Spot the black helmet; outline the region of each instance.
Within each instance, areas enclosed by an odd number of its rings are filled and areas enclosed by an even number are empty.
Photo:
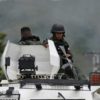
[[[65,30],[63,25],[58,24],[54,24],[51,29],[51,33],[53,33],[53,34],[57,32],[60,32],[65,33]]]

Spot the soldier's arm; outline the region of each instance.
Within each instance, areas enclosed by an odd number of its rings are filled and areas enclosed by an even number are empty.
[[[49,38],[44,40],[42,44],[43,44],[44,47],[48,48],[48,39],[52,40],[52,37]]]
[[[42,42],[44,43],[42,43],[45,48],[48,48],[48,39],[47,39]]]

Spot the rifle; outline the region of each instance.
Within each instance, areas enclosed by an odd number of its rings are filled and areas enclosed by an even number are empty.
[[[75,67],[73,65],[72,61],[67,57],[66,56],[67,54],[64,47],[63,46],[59,46],[59,47],[62,51],[65,56],[65,58],[68,62],[68,66],[69,65],[73,73],[76,80],[78,80],[78,73],[76,71]],[[66,67],[67,67],[67,66],[66,65]]]

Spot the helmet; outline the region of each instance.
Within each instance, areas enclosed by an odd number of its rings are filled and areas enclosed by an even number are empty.
[[[63,25],[58,24],[54,24],[51,29],[51,33],[53,33],[53,34],[57,32],[60,32],[65,33],[65,30]]]

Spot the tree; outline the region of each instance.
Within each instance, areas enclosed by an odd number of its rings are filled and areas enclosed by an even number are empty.
[[[0,33],[0,59],[3,52],[5,45],[4,43],[6,35],[5,33]],[[0,66],[0,79],[6,78],[5,77],[1,68]]]
[[[7,34],[1,33],[0,34],[0,57],[4,49],[4,45],[5,47],[4,42],[6,35]]]

